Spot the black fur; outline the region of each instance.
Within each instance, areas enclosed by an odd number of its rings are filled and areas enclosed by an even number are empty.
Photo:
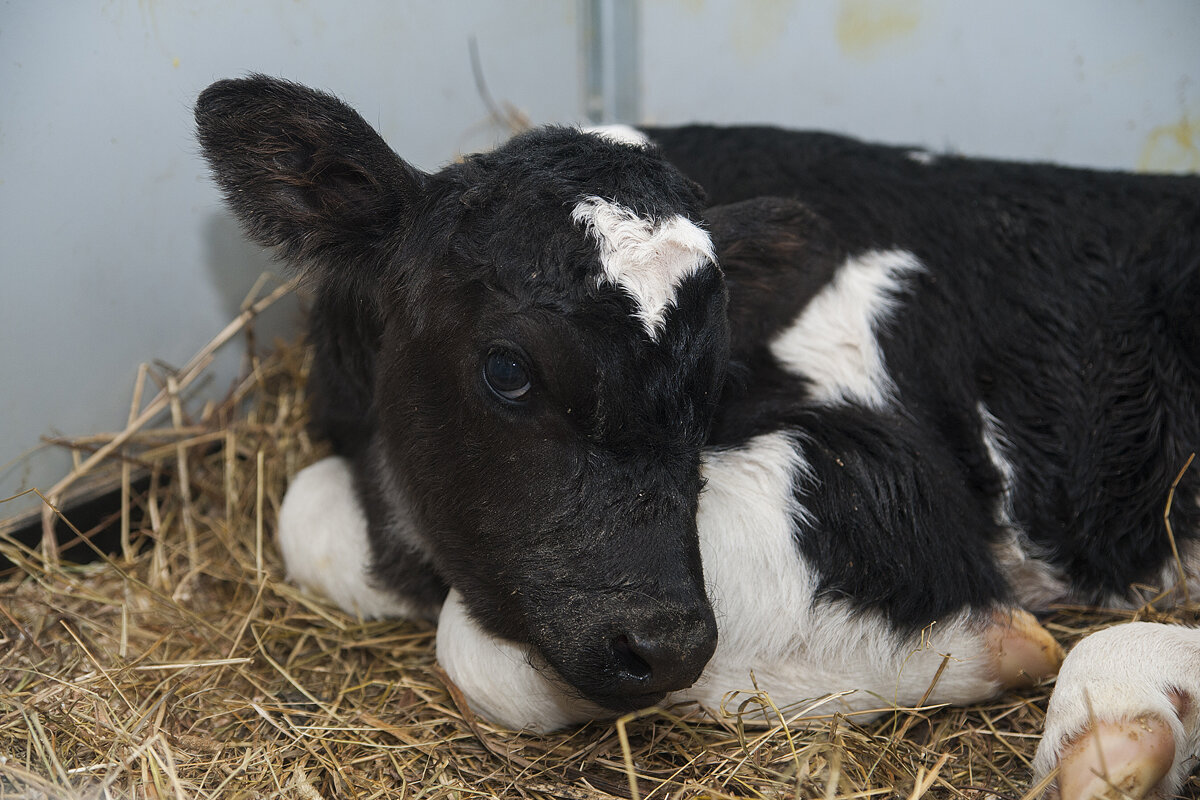
[[[352,110],[331,96],[261,76],[211,86],[196,104],[199,139],[232,208],[252,236],[308,271],[318,296],[311,329],[318,357],[312,387],[318,429],[354,462],[369,522],[375,573],[382,585],[434,609],[449,584],[461,592],[474,618],[496,634],[534,645],[565,680],[590,699],[614,708],[641,707],[693,682],[715,649],[715,621],[704,590],[696,530],[700,453],[716,410],[727,356],[726,296],[720,271],[710,263],[684,284],[656,342],[647,337],[624,291],[601,281],[597,244],[570,217],[575,204],[592,195],[616,202],[654,219],[675,215],[699,218],[697,188],[653,151],[639,151],[568,129],[548,129],[518,137],[504,147],[426,175],[404,164]],[[483,382],[483,365],[493,352],[507,353],[527,370],[533,389],[521,404],[502,401]],[[412,509],[420,529],[415,542],[391,528],[389,506],[398,497]]]
[[[989,558],[985,547],[955,554],[959,535],[985,542],[996,534],[978,512],[994,509],[1000,480],[983,451],[976,404],[983,401],[1010,438],[1016,474],[1015,518],[1040,552],[1070,580],[1078,599],[1105,600],[1139,582],[1157,586],[1172,554],[1162,518],[1170,485],[1200,437],[1200,178],[1144,176],[940,156],[925,164],[910,157],[912,149],[871,145],[838,136],[773,129],[694,127],[646,130],[674,163],[723,204],[774,194],[806,209],[812,219],[801,226],[814,241],[801,258],[760,256],[752,263],[719,246],[735,319],[744,302],[739,285],[798,286],[801,299],[811,293],[811,276],[828,274],[828,259],[875,249],[902,248],[915,254],[926,269],[882,340],[888,368],[898,387],[903,413],[890,417],[866,410],[808,411],[810,422],[789,423],[800,395],[777,385],[788,381],[761,351],[776,324],[746,342],[735,322],[733,375],[742,374],[746,386],[724,405],[716,440],[737,440],[753,419],[759,429],[789,424],[840,456],[869,457],[875,480],[894,484],[894,503],[881,496],[876,514],[915,513],[929,497],[915,487],[930,486],[947,514],[935,544],[917,557],[936,551],[945,575],[962,574],[963,582],[937,580],[935,600],[920,583],[880,600],[869,575],[912,558],[916,532],[903,524],[904,535],[870,537],[871,524],[853,533],[853,545],[802,544],[821,569],[827,586],[883,607],[896,621],[918,623],[929,610],[971,602],[1002,591],[990,565],[967,567],[965,560]],[[1185,544],[1198,536],[1200,469],[1185,473],[1171,510],[1174,533]],[[840,469],[816,466],[822,491],[818,501],[843,510],[863,490]],[[891,434],[832,447],[848,424],[870,430],[882,426],[919,444],[915,459],[887,446]],[[839,550],[860,551],[853,577],[847,576]],[[748,302],[754,310],[766,306],[758,295]]]
[[[196,105],[200,141],[230,205],[252,236],[305,270],[318,295],[311,324],[317,359],[312,381],[315,424],[356,467],[379,583],[434,612],[450,585],[462,592],[473,616],[494,634],[531,644],[580,693],[614,709],[641,706],[694,681],[716,645],[713,614],[704,593],[696,530],[701,448],[736,447],[761,432],[787,431],[813,471],[795,489],[814,522],[796,526],[797,545],[818,574],[821,597],[839,597],[910,632],[956,610],[1011,601],[1014,592],[991,550],[1003,533],[995,516],[1003,482],[983,446],[980,402],[1000,421],[1016,469],[1014,520],[1082,598],[1103,598],[1159,577],[1170,553],[1161,517],[1171,480],[1200,439],[1200,180],[1155,178],[943,157],[920,164],[905,149],[764,128],[651,129],[658,146],[639,149],[556,127],[537,131],[429,176],[402,162],[354,111],[327,94],[257,76],[210,86]],[[899,401],[886,409],[814,403],[809,378],[782,370],[768,347],[851,256],[892,247],[912,252],[923,266],[879,337]],[[656,220],[677,214],[700,221],[701,192],[717,205],[704,212],[724,272],[709,264],[682,284],[657,341],[646,336],[628,295],[600,280],[596,243],[569,216],[580,199],[600,195]],[[486,387],[484,365],[493,352],[514,360],[528,373],[533,390],[521,403],[504,402]],[[1197,538],[1199,469],[1183,478],[1172,512],[1174,531],[1185,546]],[[392,528],[390,508],[410,506],[419,525],[413,536]]]

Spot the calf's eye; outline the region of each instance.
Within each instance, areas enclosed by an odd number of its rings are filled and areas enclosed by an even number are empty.
[[[483,374],[484,380],[490,390],[501,399],[511,402],[521,402],[530,391],[531,385],[526,371],[512,354],[501,351],[490,353],[485,360]]]

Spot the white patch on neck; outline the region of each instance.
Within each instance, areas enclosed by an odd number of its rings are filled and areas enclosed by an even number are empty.
[[[593,196],[580,201],[572,211],[572,220],[586,228],[599,244],[602,269],[601,282],[619,286],[633,298],[637,307],[636,315],[652,340],[656,340],[664,322],[666,310],[674,305],[677,286],[707,263],[715,261],[711,240],[706,232],[690,221],[677,215],[657,223],[639,216],[624,206]]]
[[[929,151],[921,149],[914,149],[907,152],[906,155],[911,161],[924,165],[931,165],[937,160],[937,156]]]
[[[650,148],[651,141],[644,133],[633,127],[625,124],[607,124],[605,125],[588,126],[581,129],[583,133],[593,135],[614,142],[628,145],[642,149]]]
[[[911,252],[898,250],[868,252],[850,258],[840,267],[831,281],[804,308],[792,326],[780,334],[770,345],[771,352],[784,368],[809,379],[813,398],[822,403],[856,402],[871,408],[883,409],[894,400],[895,388],[886,368],[876,333],[895,311],[907,278],[923,268]]]
[[[720,626],[715,663],[733,654],[751,664],[790,651],[795,628],[784,619],[803,618],[812,605],[817,576],[802,560],[795,535],[797,527],[812,529],[813,519],[796,497],[796,479],[810,485],[815,481],[793,437],[780,432],[758,436],[737,449],[706,451],[701,471],[706,484],[700,496],[697,520],[706,585]]]
[[[724,704],[731,711],[759,686],[786,715],[802,705],[816,714],[852,712],[920,702],[948,652],[952,657],[928,702],[972,703],[996,693],[997,685],[980,630],[966,613],[938,621],[919,642],[907,641],[880,614],[854,611],[847,602],[815,597],[819,576],[800,551],[797,536],[822,535],[797,496],[797,487],[812,486],[815,480],[804,457],[802,441],[784,432],[761,435],[734,449],[708,451],[702,468],[706,486],[701,495],[697,520],[706,583],[716,614],[719,632],[717,651],[695,686],[671,696],[672,701],[694,700],[717,715],[729,691],[747,693]]]

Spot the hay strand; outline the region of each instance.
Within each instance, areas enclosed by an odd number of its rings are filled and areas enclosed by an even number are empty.
[[[75,467],[44,495],[43,525],[55,522],[68,491],[86,475],[120,488],[119,544],[92,564],[68,564],[52,537],[33,547],[0,532],[0,552],[15,566],[0,575],[0,798],[432,798],[509,797],[536,800],[823,797],[983,800],[1032,800],[1043,787],[1029,787],[1029,765],[1043,720],[1048,687],[1038,687],[966,709],[918,706],[891,710],[873,723],[858,715],[815,713],[820,700],[781,709],[764,685],[727,698],[722,720],[705,722],[691,706],[651,710],[545,737],[498,729],[476,716],[435,662],[432,629],[420,623],[365,621],[350,617],[287,584],[271,536],[288,477],[328,452],[308,436],[304,386],[312,356],[303,343],[285,344],[252,359],[225,399],[190,417],[184,399],[218,349],[245,331],[253,317],[289,290],[285,285],[247,302],[243,312],[177,372],[143,366],[133,388],[128,424],[122,431],[57,441],[78,455]],[[1194,607],[1164,615],[1152,588],[1146,607],[1135,612],[1064,607],[1045,623],[1066,646],[1092,630],[1132,618],[1195,622]],[[67,520],[69,531],[82,542],[91,539]],[[1194,778],[1184,796],[1198,796]]]

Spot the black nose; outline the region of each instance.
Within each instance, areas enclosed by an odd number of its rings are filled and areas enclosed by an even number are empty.
[[[659,701],[667,693],[687,688],[695,682],[714,653],[717,641],[717,629],[711,610],[707,608],[680,618],[675,615],[658,616],[613,637],[608,645],[613,678],[605,697],[597,698],[604,705],[615,710],[627,710],[647,706]]]

